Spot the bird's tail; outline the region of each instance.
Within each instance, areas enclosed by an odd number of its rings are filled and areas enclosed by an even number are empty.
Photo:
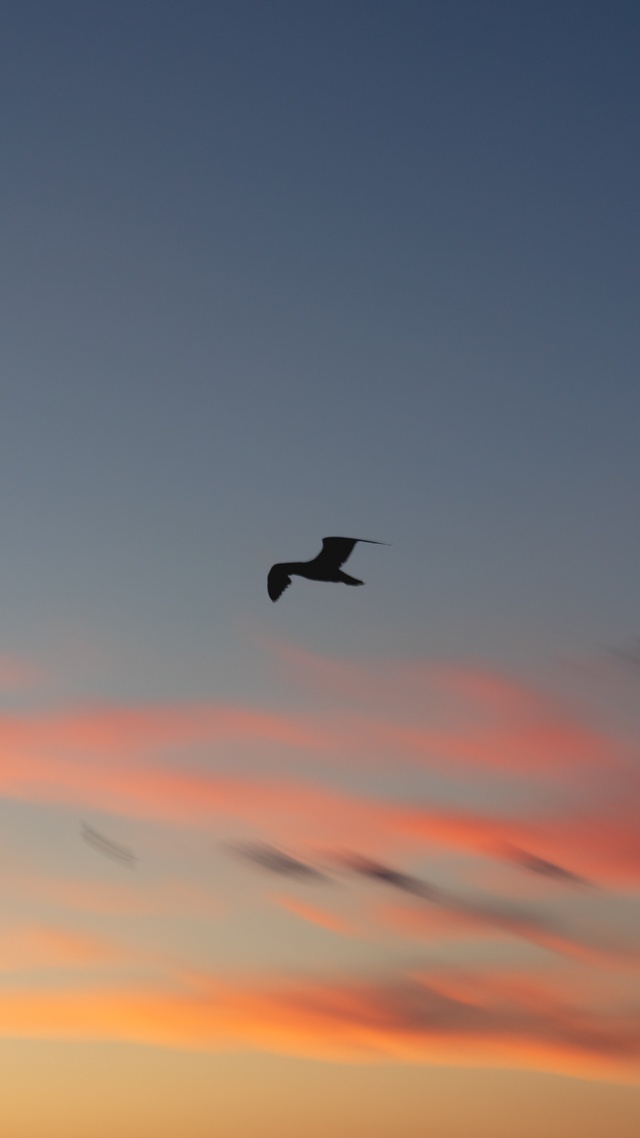
[[[362,585],[365,583],[363,581],[355,578],[347,574],[343,571],[340,571],[338,578],[339,581],[348,585]]]

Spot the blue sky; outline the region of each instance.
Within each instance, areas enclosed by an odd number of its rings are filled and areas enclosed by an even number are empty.
[[[165,4],[31,5],[9,6],[5,44],[6,334],[2,461],[9,533],[7,606],[84,607],[88,621],[148,620],[156,631],[223,620],[258,594],[265,558],[312,555],[324,532],[352,532],[394,541],[394,554],[365,559],[399,589],[386,612],[412,625],[421,608],[420,638],[434,629],[438,650],[463,647],[455,612],[524,613],[532,623],[566,621],[565,635],[620,635],[635,615],[638,479],[635,290],[637,283],[637,16],[632,5],[346,5]]]
[[[350,892],[326,905],[295,891],[287,899],[205,846],[239,822],[258,836],[294,845],[314,823],[306,790],[315,788],[332,842],[352,807],[354,834],[486,908],[482,920],[461,905],[433,919],[467,929],[447,959],[493,962],[503,985],[507,964],[537,958],[539,943],[487,944],[487,889],[544,906],[553,927],[566,905],[577,921],[561,951],[593,951],[611,897],[546,895],[547,882],[519,885],[514,866],[486,866],[487,838],[529,841],[553,861],[575,852],[577,870],[634,899],[638,866],[632,841],[606,828],[622,802],[621,830],[632,836],[637,790],[637,675],[608,652],[640,636],[639,608],[638,133],[640,15],[636,4],[616,2],[306,2],[24,2],[4,4],[1,54],[3,251],[0,434],[3,540],[0,600],[4,835],[27,891],[19,920],[67,929],[67,898],[76,897],[82,934],[109,937],[112,865],[92,870],[104,911],[98,921],[73,873],[80,816],[144,851],[135,897],[118,884],[116,936],[150,949],[159,910],[179,950],[201,969],[212,942],[203,918],[212,889],[221,914],[212,968],[247,957],[264,977],[295,939],[303,960],[357,968],[357,961],[415,959],[415,931],[397,911],[347,937]],[[391,542],[357,547],[347,568],[367,583],[360,591],[297,581],[275,606],[266,595],[266,573],[273,561],[311,558],[329,533]],[[57,939],[20,926],[5,933],[8,957],[103,959],[93,942]],[[443,846],[419,848],[414,819],[392,812],[397,805],[423,807]],[[176,903],[176,879],[192,899],[190,916]],[[292,815],[285,819],[274,788],[281,778]],[[445,807],[466,813],[464,823],[434,816]],[[252,780],[267,785],[262,820]],[[630,948],[621,914],[616,953]],[[199,813],[199,792],[213,810],[206,825]],[[49,858],[60,879],[43,883]]]

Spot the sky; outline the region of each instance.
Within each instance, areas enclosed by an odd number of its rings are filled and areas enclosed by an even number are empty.
[[[165,1138],[326,1136],[476,1138],[632,1138],[640,1112],[640,529],[640,387],[638,383],[640,11],[622,0],[299,1],[6,0],[0,38],[2,293],[0,431],[3,548],[0,568],[0,1042],[5,1116],[12,1138]],[[314,558],[327,534],[388,543],[356,545],[345,570],[367,583],[359,589],[298,579],[274,605],[265,591],[270,565]]]

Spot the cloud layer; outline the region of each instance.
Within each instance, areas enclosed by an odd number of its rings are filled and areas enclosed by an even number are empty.
[[[0,715],[0,789],[8,800],[125,817],[131,834],[137,821],[208,840],[225,840],[245,852],[245,877],[271,915],[287,911],[306,925],[364,945],[384,929],[390,944],[519,944],[534,961],[568,961],[600,978],[568,999],[541,974],[507,985],[502,964],[473,984],[451,969],[446,977],[394,969],[366,983],[329,975],[299,981],[260,978],[260,944],[255,945],[256,975],[195,978],[186,965],[178,983],[174,969],[164,987],[156,978],[135,989],[122,982],[66,992],[22,983],[0,997],[0,1029],[8,1035],[125,1039],[168,1046],[264,1048],[331,1059],[497,1064],[630,1078],[639,1072],[640,1014],[624,985],[639,972],[640,938],[623,923],[602,925],[601,899],[611,887],[632,896],[640,881],[640,779],[634,742],[617,737],[562,700],[488,668],[417,662],[336,662],[278,646],[284,668],[294,666],[299,697],[294,710],[219,702],[131,707],[106,704]],[[76,880],[52,870],[27,873],[16,868],[0,876],[0,894],[10,902],[143,921],[166,914],[207,920],[225,911],[213,893],[187,877],[145,886],[126,880]],[[40,968],[147,966],[145,954],[116,950],[108,939],[32,920],[0,934],[6,968],[18,973],[20,957]],[[333,900],[336,890],[309,897],[303,891],[336,871],[343,891],[378,893],[353,920]],[[433,882],[426,866],[444,855],[457,860],[463,877],[454,888]],[[496,867],[492,890],[479,890],[469,866]],[[627,978],[618,993],[602,987],[601,979]],[[340,850],[356,855],[339,876]],[[111,825],[90,832],[112,835]]]
[[[374,1062],[389,1061],[484,1066],[522,1067],[634,1081],[640,1076],[640,1007],[599,1007],[562,998],[554,988],[524,981],[502,985],[494,980],[456,988],[455,977],[441,979],[409,974],[380,981],[288,981],[239,984],[225,977],[205,978],[181,988],[86,988],[64,992],[49,988],[0,994],[0,1029],[5,1037],[125,1040],[153,1045],[205,1049],[258,1049],[339,1061]]]

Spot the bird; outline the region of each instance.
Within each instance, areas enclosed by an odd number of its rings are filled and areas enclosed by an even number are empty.
[[[341,567],[349,557],[355,545],[359,542],[375,544],[389,544],[384,542],[333,536],[322,538],[322,551],[312,560],[305,562],[290,562],[274,564],[269,572],[267,582],[268,595],[273,602],[277,601],[284,591],[291,583],[291,575],[297,575],[312,580],[338,582],[353,586],[365,584],[362,580],[354,578],[342,571]]]

